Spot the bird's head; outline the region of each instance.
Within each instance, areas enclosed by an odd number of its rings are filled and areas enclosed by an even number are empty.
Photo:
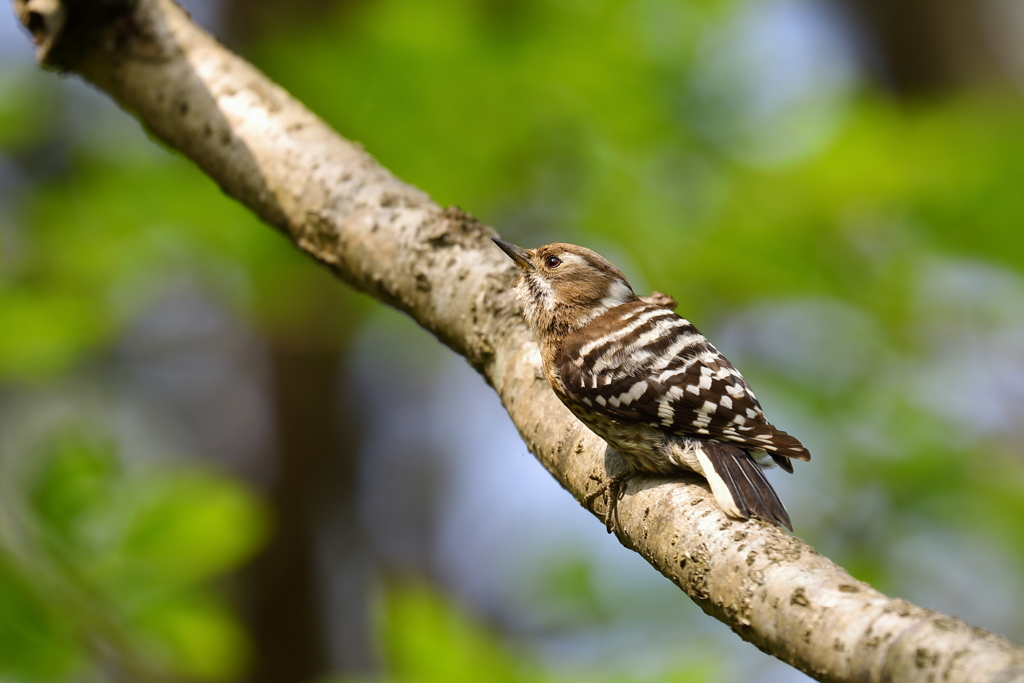
[[[524,308],[524,316],[529,326],[543,338],[560,337],[582,327],[602,313],[621,304],[638,300],[623,274],[605,258],[587,248],[565,243],[555,243],[534,249],[524,249],[494,237],[494,242],[519,266],[520,272],[514,289]]]

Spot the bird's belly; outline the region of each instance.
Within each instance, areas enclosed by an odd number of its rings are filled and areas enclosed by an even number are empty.
[[[635,423],[624,423],[578,405],[566,402],[567,407],[588,427],[622,455],[628,465],[636,470],[658,474],[669,474],[684,469],[703,474],[703,470],[695,454],[700,441],[669,433],[656,427]]]

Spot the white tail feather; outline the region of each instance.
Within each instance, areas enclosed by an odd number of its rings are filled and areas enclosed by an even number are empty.
[[[741,519],[745,519],[747,515],[743,514],[726,483],[719,475],[702,448],[696,446],[695,450],[697,458],[703,471],[702,473],[708,481],[717,503],[728,516]]]

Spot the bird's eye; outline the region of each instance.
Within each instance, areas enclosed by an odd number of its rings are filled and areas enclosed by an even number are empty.
[[[550,269],[558,266],[563,262],[558,257],[554,256],[550,256],[545,259],[545,266]]]

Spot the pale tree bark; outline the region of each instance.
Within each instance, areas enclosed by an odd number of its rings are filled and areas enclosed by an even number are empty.
[[[346,141],[251,66],[195,26],[171,0],[14,0],[19,15],[35,36],[43,64],[77,73],[106,91],[164,141],[190,157],[224,189],[349,284],[405,312],[475,366],[497,392],[532,453],[572,495],[600,516],[601,497],[591,497],[622,461],[568,413],[552,393],[540,372],[537,348],[510,293],[515,268],[489,240],[496,233],[459,209],[437,207],[424,192],[400,182],[356,144]],[[633,476],[619,505],[618,539],[685,591],[700,607],[759,648],[823,681],[931,681],[1007,683],[1024,680],[1024,652],[1004,639],[950,617],[881,595],[781,529],[756,521],[742,523],[726,519],[697,478],[675,481]]]

